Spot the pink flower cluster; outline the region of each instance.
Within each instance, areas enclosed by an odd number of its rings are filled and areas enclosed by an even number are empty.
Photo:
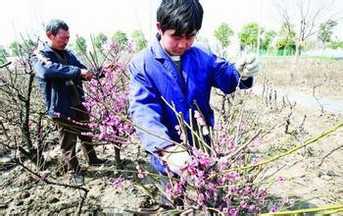
[[[100,79],[92,79],[87,86],[87,90],[86,99],[84,105],[90,113],[91,118],[89,126],[94,130],[94,137],[102,141],[119,144],[123,143],[123,138],[133,133],[133,126],[128,120],[127,114],[128,102],[128,92],[127,77],[124,73],[126,68],[122,65],[112,63],[102,70],[104,77]]]
[[[197,208],[205,210],[209,208],[213,208],[225,214],[230,216],[250,214],[254,215],[259,213],[264,206],[267,195],[266,191],[255,186],[251,181],[251,176],[234,171],[226,171],[230,166],[229,162],[218,160],[218,158],[211,156],[193,148],[192,151],[192,159],[187,165],[179,178],[174,178],[171,182],[167,184],[166,192],[171,200],[183,199],[184,204],[194,206]]]
[[[217,141],[213,147],[215,148],[215,151],[220,153],[224,155],[225,154],[227,154],[231,152],[237,147],[235,143],[234,138],[232,135],[227,132],[228,130],[227,125],[219,123],[215,128],[216,134],[216,141]]]

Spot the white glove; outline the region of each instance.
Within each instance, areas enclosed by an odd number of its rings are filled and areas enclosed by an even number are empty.
[[[174,146],[173,146],[166,148],[164,154],[163,152],[162,160],[166,162],[168,166],[169,169],[173,172],[179,175],[182,173],[182,169],[186,167],[187,162],[191,160],[191,156],[189,154],[185,149],[185,148],[180,145],[176,145]]]
[[[245,55],[239,59],[236,64],[236,67],[241,76],[241,80],[245,80],[250,77],[254,77],[259,71],[260,69],[260,65],[256,59],[256,57],[252,55],[248,55],[248,56]]]

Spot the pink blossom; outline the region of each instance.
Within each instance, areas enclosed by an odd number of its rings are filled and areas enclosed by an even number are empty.
[[[276,180],[278,181],[276,182],[282,183],[286,180],[285,177],[279,176],[278,176]]]
[[[116,189],[120,189],[122,188],[124,184],[124,180],[125,180],[124,178],[120,176],[121,177],[115,178],[112,180],[112,186]]]
[[[230,210],[229,208],[228,215],[231,216],[237,216],[239,212],[236,208],[231,208]]]
[[[143,179],[145,177],[145,173],[139,165],[137,165],[136,168],[138,172],[137,174],[138,178]]]

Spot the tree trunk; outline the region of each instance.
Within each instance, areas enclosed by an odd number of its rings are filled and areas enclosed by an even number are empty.
[[[115,145],[114,149],[115,151],[115,159],[117,166],[117,168],[121,168],[121,163],[120,152],[120,148],[119,148]]]

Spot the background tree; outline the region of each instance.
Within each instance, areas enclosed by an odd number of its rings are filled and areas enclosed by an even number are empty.
[[[278,54],[284,55],[286,54],[287,55],[294,54],[296,49],[296,34],[294,30],[293,31],[293,26],[285,24],[281,27],[281,28],[277,38],[275,46],[278,52]]]
[[[85,54],[87,51],[87,43],[85,38],[81,36],[77,36],[76,40],[72,43],[72,46],[74,50],[77,54],[78,55]]]
[[[123,47],[128,45],[128,38],[126,33],[121,31],[117,31],[113,34],[112,39],[112,40],[118,44],[118,45]]]
[[[266,31],[268,32],[264,32],[261,39],[261,43],[260,47],[263,51],[267,51],[272,47],[272,43],[274,40],[277,34],[275,31]]]
[[[343,49],[343,40],[334,40],[336,41],[331,41],[328,45],[329,48],[336,49]]]
[[[319,27],[318,38],[323,44],[325,49],[326,44],[330,42],[331,42],[332,38],[333,32],[334,27],[337,26],[338,23],[336,21],[332,20],[329,20],[324,23],[321,23]]]
[[[306,0],[290,1],[280,0],[276,5],[281,17],[282,25],[287,26],[294,26],[295,31],[296,52],[296,56],[300,56],[307,40],[314,35],[319,32],[320,23],[326,23],[330,20],[334,21],[333,17],[337,16],[333,10],[335,1],[325,2],[321,5],[316,5],[317,1]]]
[[[139,51],[145,48],[146,48],[147,44],[147,40],[145,38],[144,33],[140,30],[136,30],[132,33],[131,37],[133,42],[135,46],[136,51]]]
[[[33,52],[39,40],[38,38],[37,41],[33,41],[31,38],[22,36],[21,38],[21,42],[14,41],[10,44],[9,48],[11,52],[11,55],[17,57],[25,57],[27,54],[27,52]]]
[[[234,35],[234,32],[230,26],[226,23],[221,23],[223,24],[219,25],[217,29],[215,29],[214,34],[215,38],[217,39],[220,44],[222,52],[222,54],[225,58],[226,54],[225,49],[229,46],[230,42],[230,37]]]
[[[3,46],[0,46],[0,65],[4,64],[5,62],[6,64],[6,58],[9,56],[6,50]]]
[[[21,56],[20,55],[21,44],[19,42],[15,41],[13,41],[9,46],[10,52],[11,50],[11,55],[14,56],[19,57],[17,56]]]
[[[105,34],[100,32],[101,33],[96,34],[96,35],[94,39],[94,43],[95,47],[101,50],[104,44],[107,42],[108,38]]]
[[[251,49],[256,49],[257,44],[259,27],[257,23],[250,23],[243,26],[241,32],[239,33],[239,37],[241,45],[245,47],[247,47]],[[260,33],[263,33],[263,29],[262,30],[261,28]]]

